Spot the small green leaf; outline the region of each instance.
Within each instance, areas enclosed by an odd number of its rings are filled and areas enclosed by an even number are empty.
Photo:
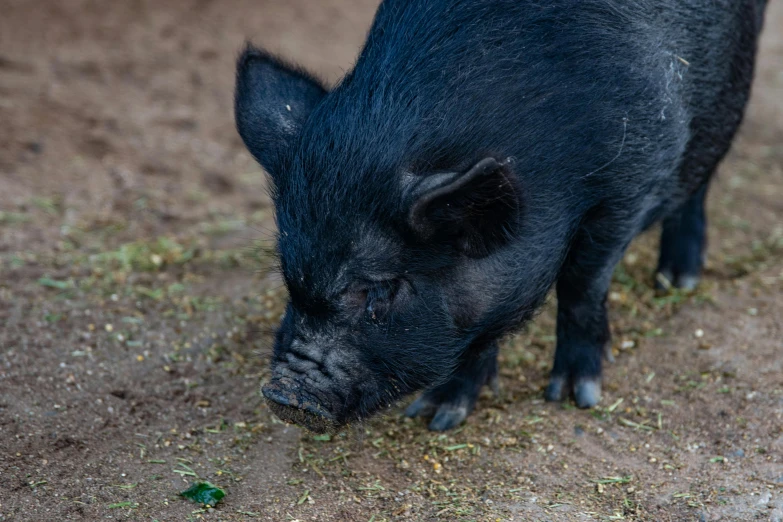
[[[66,290],[72,288],[72,284],[71,281],[60,281],[49,278],[43,277],[38,280],[38,283],[43,286],[57,289],[62,290]]]
[[[331,439],[331,435],[327,433],[328,434],[324,434],[318,435],[313,436],[313,440],[318,441],[330,441]]]
[[[148,298],[154,300],[159,301],[164,297],[163,289],[160,288],[156,289],[151,289],[146,287],[140,286],[136,286],[135,290],[137,294]]]
[[[123,502],[121,502],[108,505],[108,508],[113,509],[127,508],[131,509],[135,509],[138,507],[138,503],[127,501]]]
[[[180,493],[180,495],[195,502],[213,507],[225,496],[225,492],[216,486],[208,482],[198,482],[200,483],[195,483],[188,489]]]

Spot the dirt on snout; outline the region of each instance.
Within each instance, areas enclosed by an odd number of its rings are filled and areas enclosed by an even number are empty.
[[[464,426],[446,434],[429,433],[423,421],[403,419],[399,409],[335,435],[311,435],[272,416],[258,390],[267,377],[266,356],[285,298],[271,255],[274,222],[262,175],[233,129],[232,104],[234,59],[248,37],[299,62],[334,82],[354,61],[378,3],[373,0],[188,0],[111,2],[107,0],[1,0],[0,27],[0,520],[37,521],[92,520],[266,520],[270,521],[515,520],[782,521],[783,510],[783,3],[770,2],[753,99],[744,127],[709,196],[709,260],[703,286],[695,294],[655,294],[650,283],[656,256],[656,232],[639,239],[619,266],[610,295],[615,363],[607,367],[604,399],[591,412],[542,402],[554,344],[552,303],[536,321],[502,346],[500,396],[486,395]],[[227,493],[215,508],[204,508],[177,495],[197,481],[211,482]]]

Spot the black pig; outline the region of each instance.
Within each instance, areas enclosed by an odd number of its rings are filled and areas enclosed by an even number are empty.
[[[609,336],[605,299],[614,267],[635,235],[663,220],[658,282],[692,289],[702,268],[705,239],[704,201],[709,180],[729,148],[748,99],[765,0],[385,0],[381,5],[355,67],[331,90],[308,73],[250,45],[238,60],[235,108],[238,130],[248,149],[270,175],[279,233],[278,250],[290,300],[275,341],[271,380],[262,391],[277,416],[321,432],[370,415],[407,394],[425,389],[406,414],[433,417],[429,428],[442,431],[458,425],[472,410],[481,387],[496,378],[497,340],[531,317],[555,284],[558,298],[556,355],[545,398],[558,401],[572,394],[580,408],[599,402],[602,358]]]

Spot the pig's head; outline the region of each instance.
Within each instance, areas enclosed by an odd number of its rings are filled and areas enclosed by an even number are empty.
[[[348,80],[331,92],[306,72],[288,65],[258,49],[248,48],[238,62],[235,108],[238,131],[250,152],[270,175],[277,222],[280,262],[290,300],[275,339],[271,380],[262,390],[272,410],[281,418],[318,432],[334,430],[353,420],[366,417],[407,394],[446,380],[465,351],[477,346],[477,338],[487,331],[478,324],[504,294],[495,280],[500,268],[491,253],[503,248],[518,219],[517,184],[507,162],[487,154],[464,158],[453,168],[434,168],[432,162],[411,156],[407,149],[378,141],[400,142],[393,130],[381,137],[370,123],[376,110],[367,98],[350,101]],[[404,127],[406,122],[385,122],[388,129]]]

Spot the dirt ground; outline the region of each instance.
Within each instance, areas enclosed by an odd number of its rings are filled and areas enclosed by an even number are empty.
[[[639,239],[618,268],[610,297],[616,362],[607,368],[603,402],[591,412],[542,402],[554,341],[552,303],[536,321],[503,345],[500,396],[486,395],[463,428],[443,435],[427,432],[424,423],[401,418],[399,409],[331,438],[313,436],[273,419],[257,393],[267,371],[265,355],[285,298],[270,255],[273,221],[262,174],[242,147],[232,120],[233,62],[245,38],[270,46],[334,81],[352,64],[377,4],[376,0],[172,0],[168,1],[0,0],[0,463],[0,520],[270,520],[275,521],[496,520],[783,520],[783,4],[771,1],[753,98],[743,130],[709,197],[710,249],[706,280],[697,294],[654,294],[650,284],[657,240],[654,233]],[[222,486],[228,494],[215,509],[205,509],[177,495],[197,478]]]

